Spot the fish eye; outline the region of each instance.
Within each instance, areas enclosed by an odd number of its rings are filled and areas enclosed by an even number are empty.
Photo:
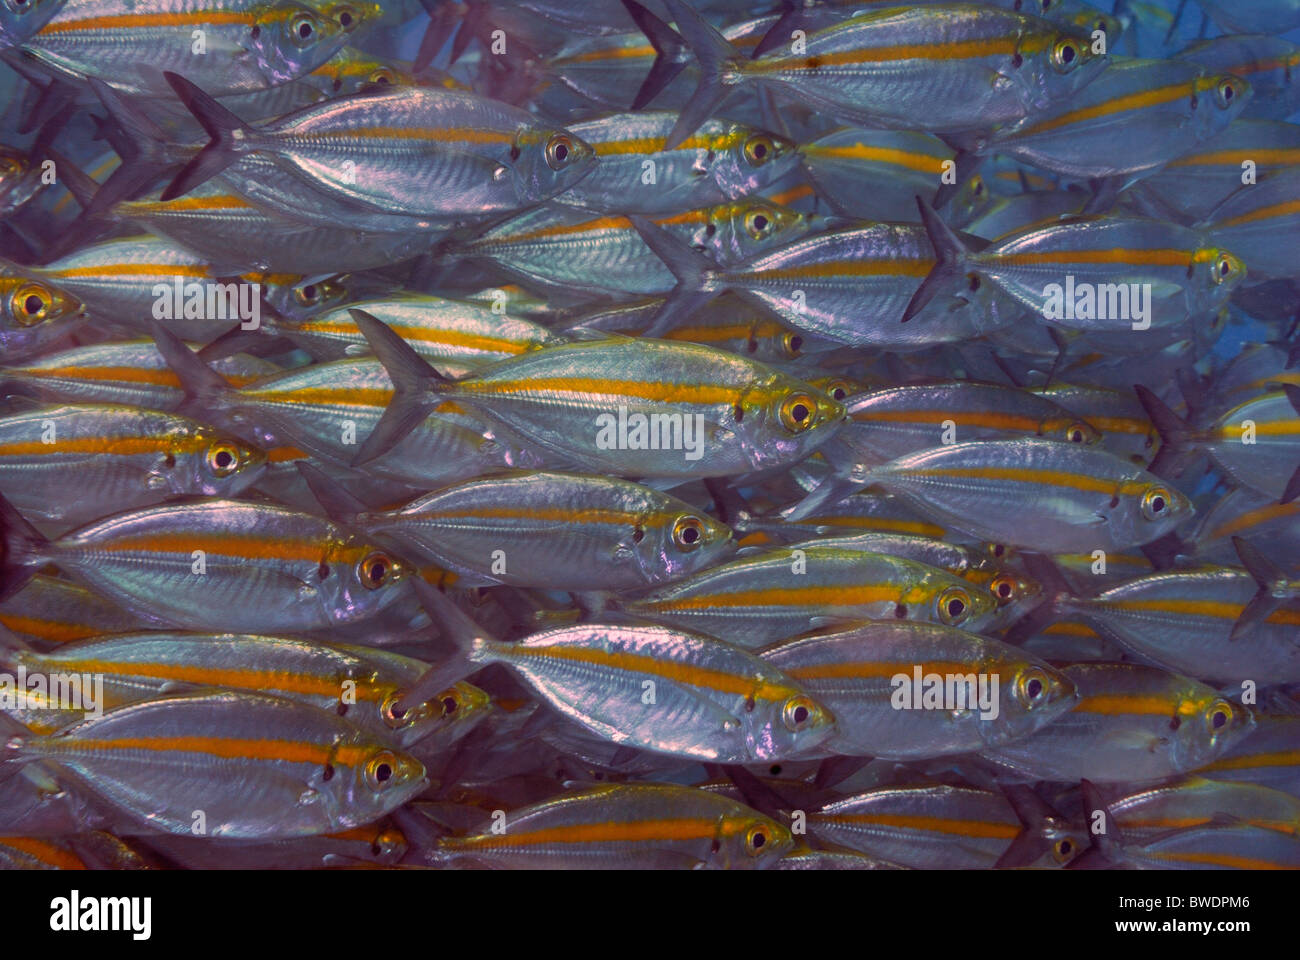
[[[782,338],[782,345],[786,353],[792,357],[798,356],[803,346],[803,341],[801,336],[797,334],[786,332]]]
[[[290,24],[290,36],[297,45],[301,47],[307,46],[314,41],[318,31],[318,26],[315,17],[309,14],[303,13],[294,17]]]
[[[831,382],[826,385],[825,390],[832,398],[838,401],[842,401],[852,394],[852,386],[845,381],[837,380]]]
[[[400,691],[392,691],[381,704],[381,715],[386,725],[393,730],[409,726],[419,720],[428,716],[430,711],[427,703],[405,710],[399,709],[397,705],[401,697]]]
[[[366,780],[372,789],[379,790],[383,789],[392,781],[397,765],[397,758],[391,751],[383,750],[371,757],[366,764],[365,771]]]
[[[1223,700],[1217,700],[1206,713],[1207,723],[1212,732],[1216,733],[1226,727],[1231,720],[1233,711],[1231,704]]]
[[[760,166],[767,162],[776,152],[776,147],[771,137],[763,134],[757,134],[750,137],[745,143],[744,152],[745,157],[751,166]]]
[[[803,729],[813,717],[816,711],[816,706],[811,699],[805,696],[795,696],[786,701],[783,708],[783,723],[791,732],[797,732]]]
[[[33,6],[32,0],[6,0],[6,6],[12,11],[19,14],[28,12]]]
[[[1141,509],[1144,517],[1149,520],[1155,520],[1165,515],[1169,508],[1171,497],[1168,491],[1162,487],[1154,486],[1145,491],[1141,503]]]
[[[49,319],[54,308],[54,297],[49,289],[39,284],[31,283],[21,286],[12,296],[10,302],[10,313],[19,326],[28,327],[37,325]]]
[[[1054,69],[1061,73],[1067,72],[1075,66],[1080,58],[1080,51],[1076,42],[1067,38],[1057,39],[1051,51],[1051,63]]]
[[[745,839],[745,849],[750,856],[758,856],[769,842],[768,831],[764,825],[756,823],[750,826],[746,832]]]
[[[229,476],[237,471],[243,459],[238,448],[230,443],[221,442],[213,444],[208,448],[205,459],[206,464],[209,470],[215,477],[222,478]]]
[[[1046,695],[1050,685],[1047,675],[1040,668],[1032,667],[1021,672],[1017,679],[1016,688],[1016,694],[1018,698],[1025,707],[1031,707],[1041,702]]]
[[[369,84],[389,85],[395,83],[395,79],[390,70],[382,68],[375,71],[368,77],[367,82]]]
[[[758,240],[764,239],[771,234],[773,226],[773,220],[766,209],[760,208],[746,213],[744,217],[744,225],[746,230],[753,239]]]
[[[786,429],[793,433],[798,433],[804,431],[812,425],[814,412],[816,408],[815,400],[804,393],[792,393],[782,402],[779,412],[781,422]]]
[[[1215,92],[1218,105],[1221,109],[1228,109],[1237,98],[1237,91],[1234,82],[1229,78],[1222,78],[1216,86]]]
[[[460,702],[459,697],[454,690],[449,690],[441,696],[439,701],[442,708],[442,715],[444,718],[449,717],[457,712],[460,707]]]
[[[1216,284],[1221,284],[1235,277],[1244,270],[1239,261],[1232,255],[1228,253],[1220,253],[1215,260],[1213,272],[1213,279]]]
[[[346,31],[351,29],[359,23],[361,18],[356,10],[350,6],[346,5],[342,5],[331,8],[329,11],[330,16]]]
[[[8,155],[0,156],[0,180],[19,174],[23,171],[24,165],[20,159],[14,156]]]
[[[1015,579],[1007,575],[999,575],[990,583],[990,589],[996,601],[1002,605],[1012,600],[1017,592]]]
[[[970,188],[973,195],[977,197],[982,196],[985,190],[985,185],[981,176],[973,176],[970,182]]]
[[[375,552],[370,554],[357,564],[357,575],[362,585],[371,590],[378,589],[392,582],[396,575],[396,565],[391,558],[381,552]]]
[[[555,134],[549,140],[546,147],[546,161],[553,170],[562,170],[571,162],[574,152],[571,138],[563,134]]]
[[[704,530],[703,522],[695,516],[687,515],[678,518],[674,526],[672,534],[674,543],[683,551],[690,551],[695,549],[703,542]]]
[[[1056,862],[1062,864],[1066,863],[1073,859],[1076,852],[1076,846],[1072,840],[1068,838],[1061,838],[1054,843],[1052,850],[1053,857]]]
[[[971,605],[971,597],[965,589],[958,587],[950,587],[940,595],[938,609],[941,621],[947,625],[954,626],[966,620],[969,614]]]
[[[1080,444],[1087,443],[1089,436],[1089,429],[1085,424],[1079,423],[1074,423],[1067,429],[1066,436],[1067,440],[1071,443]]]
[[[321,300],[321,290],[320,286],[314,283],[307,283],[293,288],[293,295],[296,302],[302,306],[307,307],[317,306]]]

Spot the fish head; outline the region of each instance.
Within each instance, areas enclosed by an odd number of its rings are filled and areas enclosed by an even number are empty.
[[[1112,542],[1139,545],[1149,543],[1170,532],[1195,514],[1195,507],[1189,498],[1171,485],[1148,474],[1149,482],[1138,481],[1132,485],[1131,492],[1117,496],[1120,502],[1106,517],[1112,529]]]
[[[1198,769],[1220,757],[1255,730],[1256,721],[1251,710],[1220,695],[1215,691],[1197,683],[1179,699],[1176,712],[1170,722],[1172,745],[1171,755],[1180,770]]]
[[[645,517],[632,537],[632,547],[646,583],[660,583],[675,580],[711,566],[737,550],[730,527],[700,511],[671,509]]]
[[[259,277],[267,301],[279,315],[273,319],[282,327],[281,317],[298,323],[337,307],[353,299],[346,274],[317,277]]]
[[[1222,131],[1241,114],[1254,94],[1247,80],[1230,74],[1219,75],[1199,76],[1193,79],[1187,105],[1199,139],[1203,141],[1210,139]]]
[[[428,783],[425,767],[420,761],[405,753],[364,735],[358,735],[351,744],[336,749],[337,760],[320,775],[316,790],[333,792],[342,810],[346,811],[347,827],[368,823],[392,811],[417,795]]]
[[[979,726],[980,735],[987,745],[994,746],[1028,736],[1073,708],[1078,698],[1077,689],[1068,676],[1034,657],[1021,655],[1010,658],[991,667],[981,667],[984,671],[999,676],[997,717],[985,719]]]
[[[57,14],[64,4],[66,0],[0,0],[0,47],[6,48],[20,44],[34,36],[49,21]]]
[[[575,134],[561,128],[527,127],[518,132],[511,147],[509,159],[497,167],[498,179],[511,181],[517,200],[529,203],[541,202],[567,190],[593,170],[598,162],[595,149]]]
[[[811,229],[812,219],[810,215],[763,200],[742,200],[719,205],[709,210],[704,224],[693,239],[696,244],[711,251],[721,262],[738,261],[799,238]]]
[[[470,684],[461,682],[434,695],[427,700],[403,710],[396,709],[403,691],[391,688],[378,702],[378,720],[398,745],[407,748],[429,737],[445,731],[454,726],[461,726],[481,719],[490,703],[490,697],[486,692]]]
[[[406,581],[413,572],[405,563],[384,549],[365,542],[359,537],[343,535],[330,543],[321,562],[318,582],[314,586],[323,603],[336,621],[349,622],[364,618],[388,606],[407,593],[410,585]]]
[[[903,602],[907,618],[939,623],[972,631],[982,630],[997,611],[997,605],[993,595],[987,588],[946,572],[936,572],[913,585]]]
[[[1101,432],[1083,419],[1075,417],[1048,417],[1039,423],[1038,435],[1051,439],[1082,445],[1096,445],[1102,438]]]
[[[166,453],[162,467],[175,494],[199,494],[222,497],[235,497],[258,481],[266,471],[267,454],[262,450],[247,444],[238,439],[204,427],[195,432],[192,444],[185,444],[191,453],[185,456],[180,448]]]
[[[755,469],[785,463],[803,457],[830,438],[847,417],[846,407],[817,388],[783,374],[774,374],[752,384],[739,400],[735,413],[734,432],[740,436],[743,447]]]
[[[762,868],[779,859],[795,847],[794,840],[788,828],[767,817],[750,812],[750,815],[729,815],[720,819],[717,838],[718,850],[713,859],[720,866],[727,868]]]
[[[713,149],[713,176],[723,193],[731,197],[744,197],[772,183],[793,169],[799,163],[800,157],[795,143],[781,136],[735,124],[717,138],[722,149]]]
[[[40,166],[32,164],[31,160],[21,151],[6,147],[0,146],[0,214],[11,214],[34,196],[42,187]]]
[[[1233,253],[1218,247],[1203,247],[1194,251],[1189,269],[1188,296],[1188,308],[1202,316],[1216,312],[1227,303],[1232,293],[1248,276],[1248,267]]]
[[[352,32],[367,16],[366,10],[376,5],[349,2],[337,4],[330,8],[347,19],[352,26],[345,28],[341,22],[325,10],[308,4],[282,0],[263,7],[250,31],[247,46],[269,86],[290,82],[310,73],[340,50],[347,43]]]
[[[1017,55],[1020,65],[1013,58],[1010,80],[1021,87],[1021,100],[1032,110],[1043,110],[1056,103],[1070,99],[1102,73],[1109,63],[1108,54],[1095,52],[1091,39],[1072,31],[1061,30],[1056,32],[1034,32],[1023,35]]]
[[[780,675],[765,674],[755,677],[755,688],[746,699],[738,714],[746,726],[747,747],[754,762],[769,762],[803,753],[826,741],[835,734],[836,724],[833,712]]]
[[[77,298],[61,290],[45,280],[36,277],[8,275],[0,277],[0,346],[6,353],[17,354],[49,342],[68,332],[87,318],[84,304]]]

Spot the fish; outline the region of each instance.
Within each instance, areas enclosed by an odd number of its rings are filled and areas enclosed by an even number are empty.
[[[318,517],[269,504],[213,498],[164,504],[109,516],[50,541],[39,533],[0,496],[0,535],[7,546],[0,595],[9,596],[49,562],[108,600],[179,627],[231,630],[309,631],[366,619],[400,598],[410,580],[410,570],[397,559],[348,530]]]
[[[800,682],[836,716],[836,734],[820,748],[829,755],[862,756],[902,760],[966,753],[1027,737],[1073,707],[1076,691],[1067,677],[1046,664],[994,640],[941,625],[922,622],[877,620],[847,629],[817,632],[779,643],[762,651],[760,656]],[[937,709],[925,709],[913,699],[913,674],[939,677]],[[950,686],[960,698],[954,710],[944,696]],[[980,682],[988,688],[976,694]],[[906,687],[906,702],[898,694]]]
[[[7,737],[2,756],[6,768],[31,763],[49,764],[64,778],[104,801],[134,824],[137,832],[160,832],[190,836],[198,823],[211,838],[277,839],[336,832],[378,820],[425,787],[425,770],[419,762],[336,715],[290,701],[247,693],[204,691],[135,703],[85,719],[50,735],[16,735]],[[184,771],[159,788],[159,766]]]
[[[1165,670],[1136,664],[1082,663],[1064,667],[1062,672],[1075,686],[1079,697],[1073,708],[1050,726],[1022,741],[983,751],[981,755],[1011,772],[1033,780],[1090,781],[1101,783],[1149,783],[1206,766],[1248,736],[1256,723],[1249,708],[1222,697],[1210,686]]]

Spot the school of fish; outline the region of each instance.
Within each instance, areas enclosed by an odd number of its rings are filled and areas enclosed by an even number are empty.
[[[1300,0],[974,0],[0,0],[0,866],[7,868],[1300,869],[1300,101]]]

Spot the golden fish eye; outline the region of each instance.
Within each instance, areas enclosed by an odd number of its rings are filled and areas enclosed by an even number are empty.
[[[328,11],[330,17],[336,21],[345,31],[349,31],[361,22],[362,19],[357,10],[350,6],[346,5],[340,5],[332,8]]]
[[[971,597],[965,589],[956,586],[947,588],[939,597],[938,611],[941,621],[948,625],[956,625],[966,620],[970,613]]]
[[[1056,40],[1051,52],[1051,63],[1054,69],[1061,73],[1068,72],[1081,60],[1081,52],[1076,41],[1066,38]]]
[[[426,718],[430,712],[428,703],[424,703],[406,710],[398,709],[397,704],[401,697],[400,691],[392,691],[381,704],[381,715],[386,725],[393,729],[397,729],[408,726],[419,720]]]
[[[13,12],[19,14],[23,14],[34,8],[33,3],[29,0],[5,0],[6,6]]]
[[[758,856],[768,844],[770,840],[766,826],[760,823],[755,823],[748,828],[745,835],[745,850],[751,856]]]
[[[1049,679],[1043,671],[1037,668],[1032,667],[1021,672],[1017,679],[1016,692],[1018,698],[1024,706],[1031,707],[1040,702],[1045,698],[1049,689]]]
[[[803,346],[803,341],[801,335],[791,332],[784,333],[781,339],[782,347],[789,356],[794,357],[798,356]]]
[[[985,185],[981,176],[973,176],[970,182],[970,192],[976,197],[982,196],[985,190]]]
[[[810,698],[801,695],[793,697],[786,701],[783,708],[783,723],[791,732],[798,732],[808,725],[814,716],[817,709],[816,705]]]
[[[385,68],[382,68],[373,72],[367,79],[367,83],[388,85],[396,82],[392,72]]]
[[[774,219],[769,209],[760,207],[746,213],[744,217],[744,226],[747,233],[755,240],[762,240],[774,233]]]
[[[780,420],[783,426],[792,433],[799,433],[812,426],[816,407],[816,403],[814,399],[803,393],[793,393],[786,397],[779,409]]]
[[[1074,841],[1069,838],[1061,838],[1054,843],[1052,850],[1052,854],[1055,861],[1060,864],[1066,863],[1073,859],[1077,851],[1077,846]]]
[[[315,42],[318,31],[318,25],[315,17],[306,13],[301,13],[293,18],[290,24],[290,35],[294,43],[300,47],[305,47]]]
[[[293,295],[296,302],[301,306],[310,307],[318,305],[322,298],[322,284],[310,283],[293,287]]]
[[[842,401],[852,394],[853,390],[852,386],[848,382],[841,380],[834,380],[825,385],[825,392],[837,401]]]
[[[238,448],[230,443],[219,442],[213,444],[208,448],[205,459],[208,468],[215,477],[222,478],[229,476],[237,471],[243,459]]]
[[[1207,724],[1213,736],[1226,728],[1232,719],[1233,711],[1231,704],[1223,700],[1217,700],[1206,712]]]
[[[678,518],[674,526],[672,534],[674,543],[683,551],[690,551],[695,549],[703,542],[704,532],[704,524],[700,519],[694,516],[687,515]]]
[[[393,581],[395,577],[396,565],[389,556],[379,552],[375,552],[370,554],[357,565],[357,574],[362,585],[371,590],[378,589]]]
[[[36,283],[29,283],[22,286],[11,296],[10,311],[17,325],[26,327],[38,325],[50,318],[54,304],[53,294],[48,288]]]
[[[1066,438],[1070,443],[1081,444],[1087,443],[1089,439],[1091,431],[1087,425],[1080,422],[1076,422],[1068,427],[1066,433]]]
[[[764,164],[776,154],[776,147],[771,137],[761,134],[757,134],[750,137],[746,142],[744,148],[744,155],[749,164],[756,167]]]
[[[458,692],[453,688],[444,692],[437,698],[442,710],[442,716],[444,719],[450,717],[459,711],[461,707],[461,699]]]
[[[998,575],[990,584],[990,590],[999,605],[1003,605],[1014,599],[1017,593],[1017,583],[1014,577],[1006,575]]]
[[[1142,513],[1145,518],[1153,521],[1166,515],[1170,507],[1171,497],[1167,490],[1159,486],[1153,486],[1146,491],[1141,502]]]
[[[1222,253],[1216,258],[1214,266],[1213,279],[1216,284],[1221,284],[1235,277],[1244,270],[1242,265],[1232,254]]]
[[[572,140],[564,134],[555,134],[549,140],[546,147],[546,160],[549,167],[557,171],[563,169],[570,164],[574,153]]]
[[[398,765],[397,757],[390,751],[385,750],[377,753],[368,760],[364,772],[367,783],[373,790],[382,790],[392,782]]]
[[[9,155],[2,155],[0,158],[0,179],[20,174],[25,167],[19,158]]]

